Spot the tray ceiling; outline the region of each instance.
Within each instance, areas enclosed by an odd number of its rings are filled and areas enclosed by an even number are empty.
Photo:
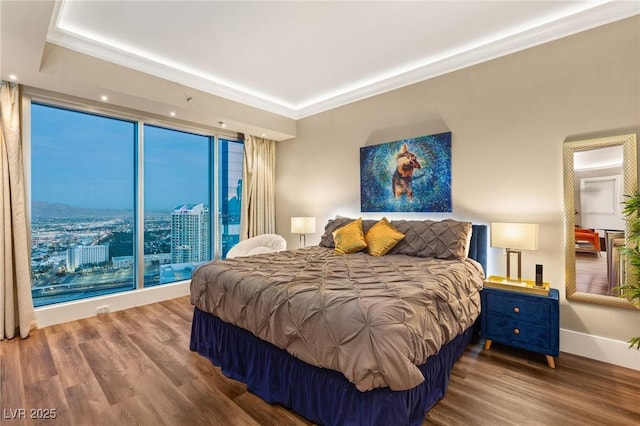
[[[46,41],[86,54],[213,94],[292,118],[300,118],[524,49],[600,25],[640,13],[639,3],[599,1],[486,1],[340,2],[150,1],[61,1],[56,4]]]

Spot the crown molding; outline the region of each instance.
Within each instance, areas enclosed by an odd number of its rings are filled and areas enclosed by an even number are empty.
[[[268,96],[249,88],[238,87],[231,82],[218,80],[213,76],[189,69],[182,64],[169,62],[133,51],[102,43],[85,36],[61,29],[59,23],[65,2],[56,2],[47,37],[48,42],[94,57],[234,101],[293,119],[299,119],[445,74],[597,27],[640,14],[640,3],[633,1],[614,1],[581,4],[580,9],[568,15],[556,17],[549,21],[536,23],[532,27],[501,35],[492,40],[482,41],[433,58],[426,58],[419,63],[395,69],[384,75],[338,90],[334,93],[322,94],[297,104]]]

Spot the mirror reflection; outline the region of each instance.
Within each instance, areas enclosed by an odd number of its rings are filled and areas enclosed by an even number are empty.
[[[617,297],[614,287],[625,284],[627,278],[625,257],[620,255],[619,249],[625,245],[625,236],[627,225],[622,212],[624,195],[635,193],[637,186],[637,159],[635,134],[564,143],[565,242],[566,299],[630,308],[634,307],[625,299]]]
[[[623,180],[623,152],[622,145],[575,152],[574,157],[575,243],[576,288],[578,292],[615,296],[613,288],[622,284],[621,280],[624,275],[624,262],[620,261],[619,248],[624,246],[625,222],[621,211]]]

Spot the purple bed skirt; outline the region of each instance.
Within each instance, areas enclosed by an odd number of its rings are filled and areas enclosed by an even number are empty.
[[[426,379],[422,384],[405,391],[393,391],[387,388],[379,388],[362,393],[339,372],[310,365],[293,357],[285,351],[256,337],[252,333],[227,323],[212,315],[195,308],[191,334],[190,349],[207,358],[227,376],[247,384],[247,389],[269,403],[277,403],[289,408],[315,423],[326,425],[421,425],[426,413],[443,397],[448,385],[451,369],[456,360],[460,357],[476,334],[476,327],[472,326],[441,349],[437,355],[429,357],[426,363],[419,367]]]

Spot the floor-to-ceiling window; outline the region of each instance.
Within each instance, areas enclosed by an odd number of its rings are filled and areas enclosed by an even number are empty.
[[[31,102],[30,182],[32,230],[32,292],[35,306],[45,305],[189,279],[196,265],[222,255],[238,240],[242,169],[242,143],[212,134],[176,130],[166,126],[144,124],[143,119],[121,118],[60,107],[56,105]]]
[[[211,141],[209,137],[155,126],[144,125],[144,240],[145,286],[172,282],[189,279],[195,266],[211,258],[210,219],[210,163]]]
[[[122,267],[113,264],[112,259],[134,256],[134,163],[136,123],[112,118],[42,105],[33,103],[31,110],[31,159],[32,293],[36,306],[91,296],[134,289],[133,264]]]

